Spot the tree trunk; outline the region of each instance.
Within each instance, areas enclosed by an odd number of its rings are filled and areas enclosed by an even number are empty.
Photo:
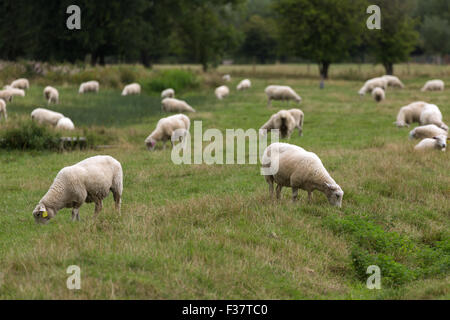
[[[147,52],[143,50],[141,52],[141,62],[144,66],[145,67],[151,69],[152,65],[151,61],[150,63],[150,58]]]
[[[319,68],[320,74],[322,78],[323,79],[328,79],[328,72],[330,64],[329,62],[319,62]]]
[[[99,59],[99,63],[101,66],[105,66],[105,57],[104,53],[100,53]]]
[[[95,51],[91,53],[91,66],[95,66],[97,62],[97,57],[98,59],[97,51],[96,53]]]
[[[383,64],[387,75],[393,75],[393,63],[388,62]]]

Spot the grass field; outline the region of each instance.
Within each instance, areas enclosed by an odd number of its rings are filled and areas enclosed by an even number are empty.
[[[370,96],[360,99],[357,93],[362,81],[330,80],[321,91],[316,79],[265,75],[252,79],[253,87],[246,92],[236,92],[237,76],[231,83],[231,95],[224,101],[215,100],[213,89],[204,87],[183,93],[181,98],[187,100],[199,112],[190,115],[191,121],[202,120],[204,129],[259,128],[271,115],[287,105],[277,102],[267,108],[264,89],[267,84],[278,83],[292,86],[303,98],[300,108],[305,112],[304,137],[295,133],[289,141],[317,154],[333,177],[345,192],[342,209],[330,207],[324,195],[315,191],[312,203],[306,201],[306,192],[300,192],[300,202],[292,204],[290,190],[284,189],[281,202],[268,198],[268,189],[258,165],[173,165],[169,149],[148,152],[143,142],[161,116],[159,96],[121,97],[118,90],[105,88],[97,95],[77,95],[77,86],[65,85],[60,90],[60,104],[51,108],[70,117],[78,127],[102,128],[118,137],[111,148],[60,153],[45,151],[0,151],[0,299],[450,299],[450,152],[415,153],[412,148],[417,141],[408,140],[409,129],[398,129],[392,124],[400,107],[418,99],[438,104],[448,124],[450,115],[450,91],[427,93],[419,92],[427,77],[406,77],[404,90],[388,89],[386,101],[376,104]],[[93,218],[94,204],[82,205],[80,223],[70,222],[70,209],[64,209],[46,226],[36,225],[31,213],[61,168],[97,154],[108,154],[121,161],[124,172],[124,190],[121,216],[115,213],[111,194],[106,200],[104,209],[97,219]],[[45,105],[42,95],[43,86],[32,85],[25,98],[18,98],[8,106],[9,123],[26,118],[35,107]],[[82,290],[71,291],[66,288],[66,268],[71,265],[81,266]],[[366,267],[377,264],[381,269],[382,290],[366,289]],[[450,75],[446,66],[447,74],[440,77],[450,84]]]

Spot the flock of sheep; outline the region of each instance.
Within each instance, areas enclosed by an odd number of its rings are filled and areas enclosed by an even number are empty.
[[[79,208],[85,202],[95,202],[95,215],[102,209],[102,202],[111,190],[115,201],[116,209],[120,210],[123,185],[123,174],[121,164],[111,156],[97,156],[89,158],[69,167],[65,167],[59,172],[49,190],[39,202],[33,212],[36,222],[46,224],[61,208],[72,208],[72,220],[79,220]],[[314,189],[324,193],[331,205],[341,207],[344,192],[329,174],[318,156],[298,146],[286,143],[273,143],[265,149],[262,159],[262,169],[266,170],[272,166],[271,160],[277,159],[278,172],[264,174],[270,193],[272,197],[276,182],[276,195],[279,199],[283,187],[292,187],[293,201],[297,200],[299,189],[306,190],[310,201]],[[420,101],[402,107],[399,112],[395,124],[399,127],[409,126],[412,122],[417,122],[421,125],[410,132],[409,137],[413,139],[422,139],[415,149],[420,150],[438,149],[445,151],[448,134],[448,127],[442,120],[442,114],[436,105]],[[173,144],[175,132],[184,132],[176,138],[183,142],[190,128],[190,118],[182,113],[197,112],[187,102],[175,98],[175,92],[171,87],[161,93],[162,103],[162,111],[178,114],[160,119],[152,133],[144,140],[148,150],[153,150],[158,142],[162,142],[164,150],[167,140]],[[301,137],[303,133],[304,113],[299,109],[277,111],[260,129],[260,135],[264,135],[271,130],[279,130],[282,138],[290,138],[296,128]],[[385,76],[368,80],[358,92],[362,96],[370,92],[377,102],[385,99],[385,91],[388,86],[404,88],[403,84],[396,76]],[[67,130],[75,129],[73,122],[63,114],[42,108],[37,108],[30,114],[34,121]],[[25,96],[25,90],[30,87],[27,79],[18,79],[0,91],[0,111],[6,116],[6,102],[11,101],[13,96]],[[270,85],[265,90],[270,107],[273,100],[301,102],[301,97],[289,86]],[[48,86],[43,91],[48,104],[60,102],[58,90]],[[79,93],[99,92],[99,81],[88,81],[80,85]],[[422,91],[444,90],[444,83],[440,80],[433,80],[426,83]],[[139,83],[126,85],[122,92],[123,96],[142,93]],[[230,90],[225,84],[215,89],[217,99],[222,100],[230,94]],[[251,88],[251,81],[245,78],[235,87],[239,91]],[[226,74],[222,79],[228,82],[232,78]],[[276,152],[279,157],[272,157]]]

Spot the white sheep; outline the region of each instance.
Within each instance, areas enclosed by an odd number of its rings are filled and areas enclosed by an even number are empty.
[[[303,135],[303,131],[304,115],[303,111],[299,109],[290,109],[288,111],[294,119],[295,121],[295,126],[298,130],[299,134],[299,136],[302,136]]]
[[[170,88],[163,90],[161,94],[161,97],[162,99],[167,98],[175,98],[175,93],[174,89]]]
[[[74,130],[75,128],[75,127],[71,119],[66,117],[63,117],[57,122],[56,127],[57,129],[64,130]]]
[[[445,130],[440,128],[434,124],[430,124],[428,125],[420,126],[410,131],[409,136],[410,139],[418,139],[431,138],[435,136],[444,135],[448,136],[448,132]]]
[[[6,89],[4,90],[0,90],[0,99],[6,100],[4,101],[6,102],[11,102],[13,97],[13,94],[11,90],[10,89]]]
[[[396,122],[394,122],[397,126],[398,127],[402,127],[409,126],[411,123],[420,121],[420,116],[422,112],[423,109],[427,103],[422,101],[417,101],[419,102],[414,102],[408,105],[401,108],[400,109],[398,113]]]
[[[6,121],[7,119],[7,113],[6,102],[2,99],[0,99],[0,121],[3,115]]]
[[[215,89],[215,95],[217,98],[217,99],[221,100],[227,96],[229,95],[230,91],[228,87],[226,86],[221,86]]]
[[[41,124],[49,124],[53,126],[56,126],[58,122],[61,118],[65,118],[63,114],[46,109],[42,108],[38,108],[33,110],[31,114],[32,120],[36,121]]]
[[[385,75],[381,77],[387,81],[387,85],[390,87],[404,88],[404,84],[402,83],[398,77],[390,75]]]
[[[417,151],[421,151],[437,149],[438,150],[445,151],[446,149],[446,142],[448,139],[446,135],[439,135],[431,138],[426,138],[419,142],[414,148]]]
[[[425,83],[421,90],[422,92],[429,91],[443,91],[444,89],[444,83],[442,80],[436,79],[434,80],[430,80]]]
[[[302,99],[301,98],[291,87],[287,86],[273,85],[271,85],[265,88],[265,92],[268,98],[268,105],[270,108],[271,104],[272,99],[273,100],[277,100],[288,101],[293,100],[297,102],[298,103],[300,103]]]
[[[251,88],[251,81],[249,79],[245,79],[243,80],[238,84],[236,88],[237,88],[238,91],[245,90]]]
[[[140,84],[136,83],[132,83],[124,87],[124,88],[121,95],[123,96],[132,95],[140,95],[141,93],[141,88]]]
[[[94,80],[92,81],[85,82],[81,84],[79,90],[79,94],[82,94],[88,92],[94,92],[98,93],[99,91],[99,82]]]
[[[123,173],[121,164],[115,159],[109,156],[95,156],[77,163],[75,165],[63,168],[57,175],[48,191],[40,201],[33,211],[33,215],[37,223],[46,224],[50,219],[54,218],[58,211],[64,208],[72,208],[72,220],[80,220],[79,214],[79,210],[84,202],[90,203],[95,202],[95,217],[102,209],[103,201],[112,190],[116,210],[120,212],[122,192],[123,190]]]
[[[318,190],[324,193],[327,197],[330,204],[334,206],[341,207],[344,193],[341,188],[328,173],[319,157],[315,154],[307,151],[300,147],[294,145],[283,143],[273,143],[265,149],[262,159],[262,163],[263,169],[268,169],[268,167],[277,167],[276,173],[270,172],[266,172],[265,178],[269,186],[269,192],[272,197],[274,189],[273,183],[277,183],[276,194],[277,199],[280,198],[282,187],[292,187],[293,201],[297,200],[299,188],[308,192],[308,198],[310,202],[313,190]],[[275,161],[277,165],[271,162]]]
[[[173,98],[166,98],[162,100],[162,111],[169,112],[197,112],[185,101]]]
[[[376,77],[378,78],[368,79],[358,92],[360,96],[364,96],[367,93],[371,93],[373,89],[375,89],[377,87],[383,88],[385,90],[387,89],[387,85],[388,83],[386,79],[382,77]]]
[[[373,89],[371,95],[372,93],[372,97],[376,100],[374,101],[380,102],[385,99],[385,92],[382,88],[378,87],[377,87]]]
[[[447,131],[448,131],[448,126],[444,123],[442,121],[442,114],[437,106],[433,104],[426,104],[423,109],[420,115],[419,123],[422,125],[430,124],[434,124],[443,129]]]
[[[58,104],[59,102],[59,93],[57,89],[53,87],[49,86],[45,87],[43,92],[44,94],[45,99],[47,100],[47,104],[53,103]]]
[[[182,114],[179,114],[164,118],[159,120],[154,131],[145,139],[145,143],[149,151],[154,150],[155,146],[158,141],[163,141],[163,147],[165,150],[166,142],[170,140],[173,147],[172,137],[176,130],[183,130],[184,134],[182,138],[183,142],[184,142],[185,137],[189,131],[190,127],[190,119],[186,115]]]
[[[223,75],[222,79],[227,82],[230,82],[231,80],[231,76],[228,74],[224,74],[226,75]]]
[[[294,129],[297,128],[301,137],[302,133],[302,129],[304,116],[303,112],[299,109],[293,109],[289,110],[281,110],[270,117],[270,118],[259,130],[261,135],[264,135],[265,131],[264,130],[270,131],[276,129],[280,130],[280,134],[282,138],[287,138],[289,139]]]
[[[29,82],[28,80],[24,78],[20,78],[12,82],[10,86],[14,88],[21,89],[26,90],[24,89],[29,89]]]

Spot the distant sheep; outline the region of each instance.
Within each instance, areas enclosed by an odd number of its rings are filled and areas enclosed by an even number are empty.
[[[431,138],[426,138],[419,142],[414,148],[417,151],[423,151],[437,149],[437,150],[446,151],[446,142],[448,139],[446,135],[441,135]]]
[[[66,117],[62,117],[57,123],[56,128],[62,130],[74,130],[75,128],[75,127],[71,119]]]
[[[272,116],[260,129],[261,136],[265,130],[269,131],[275,129],[280,130],[281,137],[283,138],[287,137],[289,139],[294,129],[297,128],[300,136],[302,136],[302,131],[304,119],[304,113],[299,109],[292,109],[288,110],[281,110]]]
[[[175,93],[174,89],[170,88],[169,88],[162,91],[161,96],[162,99],[167,98],[175,98]]]
[[[409,136],[410,139],[417,139],[432,138],[435,136],[444,135],[448,136],[448,132],[445,130],[440,128],[434,124],[430,124],[428,125],[420,126],[410,131]]]
[[[58,211],[64,208],[72,208],[72,221],[80,220],[79,210],[83,203],[95,202],[95,217],[102,209],[103,205],[103,201],[108,195],[111,190],[113,194],[116,210],[120,212],[122,192],[123,192],[123,173],[121,164],[115,159],[109,156],[96,156],[84,160],[72,166],[63,168],[57,175],[48,191],[40,201],[33,211],[33,216],[36,222],[42,224],[47,224],[49,220],[55,217]]]
[[[390,75],[385,75],[381,77],[387,81],[387,85],[390,87],[400,88],[404,88],[404,84],[402,83],[398,77]]]
[[[443,91],[444,89],[444,83],[442,80],[436,79],[434,80],[430,80],[425,83],[421,90],[422,92],[429,91]]]
[[[173,98],[166,98],[162,100],[162,110],[166,112],[197,112],[191,106],[184,101]]]
[[[374,88],[379,87],[386,91],[388,83],[388,82],[385,78],[381,77],[376,77],[378,78],[368,79],[358,92],[360,96],[364,96],[367,93],[371,93]]]
[[[53,103],[58,104],[59,102],[59,93],[57,89],[53,87],[49,86],[46,86],[44,90],[44,96],[47,101],[47,104]]]
[[[155,130],[145,139],[145,143],[149,151],[152,151],[155,147],[156,143],[159,141],[163,141],[163,147],[165,150],[166,143],[169,139],[173,147],[172,137],[176,130],[184,130],[183,141],[190,128],[190,119],[186,115],[182,114],[178,114],[169,117],[160,119],[157,124]]]
[[[265,179],[269,186],[269,193],[273,197],[274,183],[277,183],[276,194],[278,200],[281,195],[281,191],[283,187],[288,187],[292,188],[292,197],[293,201],[297,201],[299,188],[308,192],[308,198],[311,202],[312,193],[315,189],[324,193],[327,197],[330,204],[334,206],[341,207],[344,193],[341,188],[329,174],[320,159],[316,154],[307,151],[300,147],[294,145],[283,143],[273,143],[265,149],[262,159],[262,163],[263,169],[269,169],[269,167],[276,167],[271,161],[277,162],[278,166],[278,171],[273,174],[266,172]],[[277,155],[272,153],[278,153],[278,157]]]
[[[395,123],[398,127],[402,127],[409,126],[411,123],[420,121],[420,116],[422,112],[423,109],[427,103],[422,101],[417,101],[419,102],[414,102],[408,105],[401,108],[397,116],[397,119]]]
[[[31,114],[32,120],[37,122],[41,124],[48,124],[54,126],[56,126],[59,120],[65,117],[64,116],[63,114],[46,109],[42,108],[38,108],[34,110],[33,110]]]
[[[134,95],[140,95],[141,93],[141,88],[140,84],[136,83],[132,83],[124,87],[124,88],[121,95],[123,96]]]
[[[11,83],[11,87],[19,89],[21,89],[26,90],[24,89],[29,89],[29,81],[27,79],[23,78],[15,80]]]
[[[371,95],[372,93],[372,97],[376,100],[374,101],[380,102],[384,100],[385,100],[385,92],[382,88],[378,87],[377,87],[373,89]]]
[[[442,115],[439,109],[436,105],[432,104],[426,104],[421,112],[419,121],[421,125],[432,124],[434,124],[443,129],[447,131],[448,131],[448,126],[444,123],[442,121]]]
[[[271,86],[266,87],[265,92],[268,98],[268,105],[270,108],[272,100],[277,100],[288,101],[293,100],[298,103],[300,103],[302,99],[301,98],[291,87],[287,86],[273,85],[269,85]]]
[[[0,99],[2,99],[6,102],[11,102],[13,97],[13,94],[11,90],[10,89],[6,89],[4,90],[0,90]]]
[[[79,90],[79,94],[81,94],[89,92],[94,92],[98,93],[99,91],[99,82],[97,81],[89,81],[81,84]]]
[[[231,81],[231,76],[229,74],[225,74],[222,78],[224,81],[229,82]]]
[[[3,115],[6,121],[7,119],[7,113],[6,102],[2,99],[0,99],[0,121]]]
[[[249,89],[251,86],[251,81],[249,79],[245,79],[241,81],[237,86],[237,90],[239,91]]]
[[[226,86],[221,86],[217,88],[216,87],[215,93],[215,97],[216,95],[217,99],[221,100],[227,96],[229,95],[230,91],[228,87]]]

